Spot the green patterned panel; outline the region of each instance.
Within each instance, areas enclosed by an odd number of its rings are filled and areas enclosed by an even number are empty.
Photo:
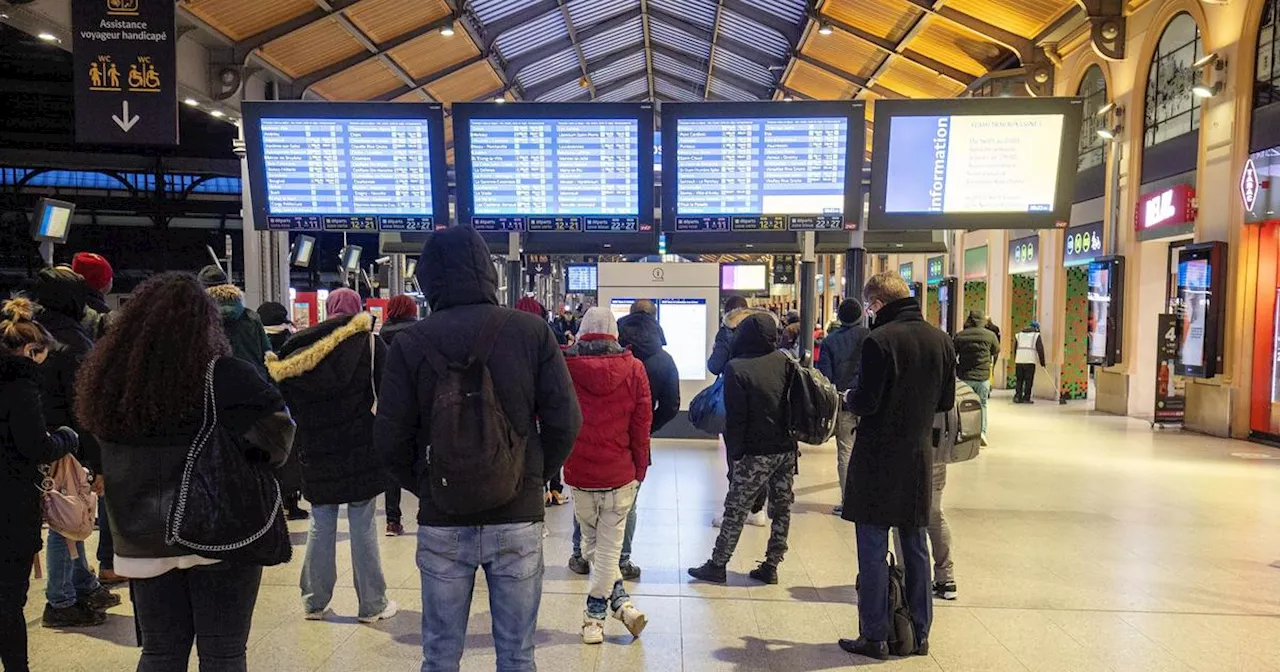
[[[1012,291],[1010,299],[1010,332],[1003,340],[1007,354],[1006,365],[1007,385],[1012,388],[1015,382],[1013,348],[1014,334],[1027,327],[1030,322],[1036,318],[1036,277],[1034,273],[1011,275],[1011,283]]]
[[[963,313],[959,317],[962,323],[970,311],[977,310],[986,315],[987,303],[987,282],[984,278],[983,280],[971,280],[964,282],[963,293]]]
[[[1088,369],[1086,360],[1087,336],[1087,297],[1088,291],[1087,266],[1077,266],[1066,269],[1066,292],[1064,357],[1060,383],[1061,387],[1060,392],[1063,398],[1074,400],[1087,399]]]
[[[926,293],[927,294],[926,301],[927,305],[926,310],[926,317],[927,321],[935,326],[941,327],[941,322],[940,320],[941,314],[940,293],[938,285],[932,285],[927,288]]]

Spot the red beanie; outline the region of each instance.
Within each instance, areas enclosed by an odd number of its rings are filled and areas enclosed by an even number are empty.
[[[398,295],[389,300],[385,315],[387,320],[412,317],[416,318],[418,314],[418,307],[412,298],[405,295]]]
[[[73,257],[72,270],[81,275],[85,280],[86,285],[99,292],[103,291],[113,283],[113,269],[105,258],[96,253],[80,252]]]

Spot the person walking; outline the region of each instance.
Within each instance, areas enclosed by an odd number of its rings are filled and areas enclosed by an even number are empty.
[[[1027,327],[1015,335],[1015,388],[1014,403],[1034,403],[1032,396],[1037,364],[1041,367],[1045,366],[1046,360],[1038,321],[1032,320]]]
[[[988,403],[991,387],[990,382],[993,365],[999,353],[1000,345],[998,338],[986,325],[987,320],[981,312],[976,310],[969,313],[964,324],[965,328],[953,337],[953,345],[958,357],[956,376],[978,394],[982,409],[981,445],[986,446],[988,442]]]
[[[861,324],[863,313],[862,304],[853,298],[847,298],[841,302],[837,312],[840,325],[823,340],[821,355],[816,364],[816,368],[831,381],[843,398],[844,394],[855,386],[863,343],[870,330]],[[841,503],[833,508],[832,515],[842,515],[848,468],[851,457],[858,420],[852,411],[843,406],[837,417],[835,438],[837,443],[837,467]]]
[[[584,644],[602,644],[606,617],[610,613],[637,637],[647,625],[647,617],[634,607],[622,581],[619,564],[628,518],[650,462],[650,434],[654,412],[645,366],[617,342],[618,327],[609,309],[594,306],[584,315],[575,345],[566,350],[566,361],[582,410],[583,428],[564,467],[564,481],[574,489],[575,524],[581,528],[582,557],[590,564],[590,579],[581,632]]]
[[[788,381],[796,364],[788,355],[778,349],[778,323],[771,314],[759,312],[748,316],[740,323],[733,338],[732,357],[724,371],[726,422],[725,444],[732,463],[729,491],[725,498],[723,520],[710,559],[700,567],[690,568],[687,573],[695,579],[717,583],[727,582],[726,567],[735,549],[753,503],[762,492],[767,492],[772,527],[764,561],[748,576],[765,584],[777,584],[777,569],[787,550],[791,506],[794,501],[793,481],[797,466],[798,444],[782,421]]]
[[[859,573],[858,607],[861,627],[859,639],[839,639],[839,646],[846,651],[881,660],[887,659],[890,622],[887,557],[890,529],[897,528],[904,552],[906,601],[910,609],[917,642],[914,654],[927,655],[932,613],[929,552],[925,536],[931,507],[933,451],[931,437],[935,414],[953,408],[955,393],[955,352],[950,337],[924,320],[919,304],[899,274],[887,271],[873,276],[864,287],[864,300],[875,319],[864,343],[857,384],[847,395],[847,402],[859,420],[842,517],[855,524]]]
[[[224,330],[232,347],[234,355],[251,364],[260,371],[264,378],[268,377],[265,362],[266,354],[273,350],[262,321],[258,314],[245,306],[243,292],[236,286],[229,283],[226,275],[218,266],[208,265],[200,271],[199,277],[209,293],[219,304]]]
[[[498,278],[482,236],[465,225],[434,233],[426,241],[416,275],[432,314],[398,336],[390,352],[381,390],[376,433],[379,452],[402,487],[414,489],[419,498],[417,563],[421,574],[423,671],[458,670],[465,644],[477,569],[483,566],[490,600],[497,670],[534,671],[534,648],[543,577],[544,484],[563,466],[583,422],[572,380],[552,330],[544,319],[497,305]],[[489,383],[468,379],[493,395],[479,395],[485,413],[459,417],[457,407],[438,395],[446,384],[458,392],[459,375],[448,372],[450,365],[466,363],[473,376],[489,371]],[[467,471],[468,492],[484,497],[483,505],[472,495],[463,511],[441,475],[473,455],[494,455],[501,443],[502,466],[486,459]],[[462,438],[434,441],[436,408],[449,427],[440,426],[440,434],[489,434],[481,429],[507,427],[502,440],[492,442]]]
[[[33,559],[42,547],[41,532],[42,520],[39,485],[43,479],[38,466],[52,462],[78,449],[78,434],[67,426],[48,432],[42,409],[38,367],[45,361],[55,341],[45,328],[33,321],[35,306],[25,298],[6,300],[0,308],[0,505],[6,513],[0,520],[0,664],[6,672],[28,672],[27,627],[24,610],[28,597]]]
[[[83,278],[66,266],[41,269],[32,288],[32,295],[41,308],[34,319],[55,338],[41,367],[42,373],[41,395],[45,420],[50,430],[66,425],[81,435],[78,459],[89,470],[94,491],[103,491],[101,455],[98,444],[92,435],[85,433],[76,418],[74,408],[77,392],[76,377],[81,364],[91,351],[93,342],[83,322],[86,307],[87,291]],[[46,604],[41,620],[42,627],[58,628],[100,625],[105,622],[105,610],[121,604],[121,598],[103,586],[90,569],[84,541],[70,541],[51,527],[46,542]],[[112,561],[104,566],[114,574]]]
[[[303,494],[312,505],[310,527],[300,582],[306,620],[325,620],[336,581],[337,526],[340,506],[346,504],[359,622],[370,623],[396,616],[398,604],[387,597],[375,525],[376,496],[384,492],[390,478],[374,450],[373,429],[378,400],[377,389],[387,347],[373,332],[373,315],[362,311],[362,300],[354,290],[343,288],[330,293],[326,305],[328,319],[293,336],[280,351],[267,356],[267,370],[279,386],[298,424],[298,447],[303,466]]]
[[[756,313],[773,315],[775,324],[779,323],[777,316],[768,310],[749,307],[745,297],[735,295],[728,298],[725,304],[725,314],[720,328],[717,332],[707,364],[707,368],[713,375],[721,376],[732,356],[732,346],[737,327],[749,316]],[[747,524],[762,527],[769,523],[764,510],[768,495],[767,491],[761,491],[751,506],[751,512],[747,519]],[[727,479],[731,484],[734,460],[730,458],[725,443],[725,437],[721,434],[720,439],[721,448],[725,450],[727,466]],[[722,514],[713,516],[712,527],[719,527],[722,523]]]
[[[101,443],[104,476],[112,495],[106,504],[115,535],[115,569],[130,578],[142,648],[139,672],[175,672],[188,669],[191,647],[196,645],[201,670],[246,670],[246,647],[263,568],[249,563],[215,559],[165,541],[170,529],[169,506],[182,488],[189,451],[204,423],[206,379],[212,362],[213,402],[219,426],[246,446],[246,455],[266,468],[282,463],[291,449],[294,427],[279,392],[249,364],[234,357],[221,325],[219,307],[191,274],[164,273],[141,284],[82,366],[75,416]],[[216,474],[202,485],[222,497],[236,497],[252,484]]]
[[[412,298],[405,295],[398,295],[389,300],[385,315],[387,320],[382,327],[379,334],[388,347],[392,345],[398,335],[418,322],[418,307]],[[404,534],[402,506],[402,488],[394,479],[390,479],[384,495],[384,503],[386,522],[385,534],[389,537],[396,537]]]

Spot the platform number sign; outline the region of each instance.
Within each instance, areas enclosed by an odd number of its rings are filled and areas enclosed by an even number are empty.
[[[1097,222],[1068,228],[1065,233],[1063,264],[1068,267],[1087,264],[1102,255],[1103,245],[1103,222]]]
[[[149,145],[176,145],[178,141],[175,2],[171,0],[73,0],[72,5],[75,134],[77,143]]]

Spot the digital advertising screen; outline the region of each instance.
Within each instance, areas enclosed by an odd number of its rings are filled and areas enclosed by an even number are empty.
[[[1087,275],[1088,288],[1086,362],[1092,365],[1113,366],[1121,361],[1121,352],[1124,282],[1124,258],[1119,256],[1099,257],[1088,264]]]
[[[647,104],[517,104],[475,103],[454,105],[453,113],[459,220],[485,232],[580,233],[652,233],[653,139],[653,108]]]
[[[244,128],[255,228],[270,230],[336,231],[432,231],[449,223],[442,106],[435,103],[354,103],[258,101],[243,103]]]
[[[780,105],[776,103],[673,104],[663,105],[663,196],[664,230],[671,232],[750,232],[839,231],[856,229],[861,215],[861,160],[865,150],[863,104],[850,101],[796,101]]]
[[[872,170],[872,193],[869,225],[888,229],[1017,228],[1064,228],[1069,217],[1082,105],[1078,99],[1056,98],[1019,99],[1016,104],[1007,100],[970,98],[944,101],[887,100],[877,104]]]
[[[1225,242],[1189,244],[1178,252],[1177,278],[1178,312],[1177,355],[1176,374],[1197,377],[1212,377],[1218,372],[1221,349],[1220,338],[1225,300]]]
[[[665,298],[658,300],[658,320],[667,339],[666,350],[675,361],[681,380],[705,380],[707,373],[706,367],[707,347],[707,303],[706,299],[684,298]]]
[[[36,209],[32,229],[32,236],[35,241],[42,242],[65,243],[69,232],[71,218],[74,212],[75,206],[69,202],[45,198],[40,201]]]
[[[721,264],[721,280],[720,287],[722,291],[753,292],[768,291],[768,270],[766,264]]]
[[[594,264],[568,264],[565,268],[567,289],[568,293],[589,293],[596,292],[598,287],[598,267]]]

